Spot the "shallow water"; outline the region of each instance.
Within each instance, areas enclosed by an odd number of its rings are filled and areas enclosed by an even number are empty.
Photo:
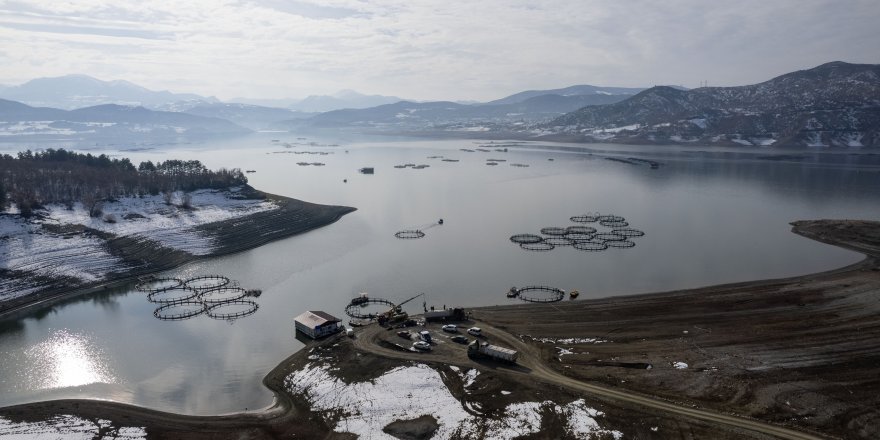
[[[297,142],[295,134],[258,135],[225,142],[152,147],[144,151],[120,145],[113,152],[137,161],[197,158],[213,168],[223,166],[257,170],[248,175],[254,188],[318,203],[355,206],[358,210],[330,226],[234,255],[188,265],[162,275],[184,277],[218,272],[262,292],[256,314],[231,322],[201,317],[173,322],[157,320],[145,295],[126,288],[72,300],[0,322],[0,406],[39,400],[78,397],[107,399],[187,414],[217,414],[269,406],[272,394],[260,384],[265,373],[303,345],[294,336],[292,318],[305,310],[323,310],[344,318],[343,307],[361,291],[392,300],[403,300],[424,291],[428,306],[476,306],[512,303],[504,295],[511,286],[540,284],[579,290],[583,299],[809,273],[857,262],[862,256],[791,234],[789,222],[803,218],[880,218],[880,159],[875,155],[795,153],[793,157],[767,158],[767,151],[596,145],[581,153],[553,151],[533,145],[486,153],[458,151],[479,146],[471,140],[316,141],[343,144],[338,147],[297,146],[293,151],[324,151],[329,155],[290,154],[271,138]],[[636,247],[592,253],[561,247],[549,252],[525,252],[508,240],[515,233],[538,233],[542,227],[571,225],[570,216],[597,211],[619,215],[647,235],[633,239]],[[604,160],[606,156],[653,158],[663,164],[658,169]],[[395,231],[420,227],[427,236],[416,240],[394,239]],[[407,163],[431,165],[422,170],[392,168]],[[406,306],[411,313],[422,310],[421,297]],[[375,166],[375,175],[358,174],[358,168]],[[507,159],[496,166],[485,166],[487,158]],[[438,155],[461,160],[452,163],[426,157]],[[320,167],[295,165],[301,161],[326,163]]]

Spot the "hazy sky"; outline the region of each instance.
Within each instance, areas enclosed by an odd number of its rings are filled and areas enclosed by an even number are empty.
[[[556,88],[570,85],[643,86],[672,83],[696,88],[703,79],[711,85],[739,85],[759,82],[790,71],[808,68],[833,60],[880,64],[880,0],[740,0],[734,1],[648,0],[640,1],[606,0],[531,1],[495,0],[460,1],[382,0],[111,0],[58,0],[0,1],[0,84],[17,84],[36,77],[83,73],[105,80],[125,79],[149,88],[213,95],[225,100],[237,96],[260,98],[302,97],[311,94],[330,94],[343,89],[415,99],[493,99],[526,89]]]

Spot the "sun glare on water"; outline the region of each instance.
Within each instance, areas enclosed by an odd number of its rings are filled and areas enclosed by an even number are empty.
[[[116,381],[108,366],[103,352],[88,335],[72,332],[66,329],[53,331],[47,339],[28,349],[26,353],[37,367],[34,372],[37,376],[36,381],[40,388],[56,388],[73,387],[97,383],[112,383]]]

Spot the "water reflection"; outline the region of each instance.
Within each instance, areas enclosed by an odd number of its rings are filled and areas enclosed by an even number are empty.
[[[117,380],[110,368],[106,355],[96,342],[87,335],[65,329],[54,331],[46,340],[26,349],[25,354],[31,367],[30,373],[32,376],[30,381],[33,387],[43,389],[73,387],[97,383],[113,383]]]

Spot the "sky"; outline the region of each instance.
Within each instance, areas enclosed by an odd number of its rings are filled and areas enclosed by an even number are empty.
[[[733,86],[760,82],[781,74],[837,60],[858,63],[880,63],[880,3],[876,0],[652,0],[480,1],[434,0],[49,0],[15,1],[0,0],[0,84],[13,85],[35,78],[84,73],[103,80],[123,79],[151,89],[229,98],[293,98],[334,93],[342,89],[421,100],[491,100],[524,90],[558,88],[576,84],[636,87],[670,84],[696,88],[705,80],[711,86]]]

